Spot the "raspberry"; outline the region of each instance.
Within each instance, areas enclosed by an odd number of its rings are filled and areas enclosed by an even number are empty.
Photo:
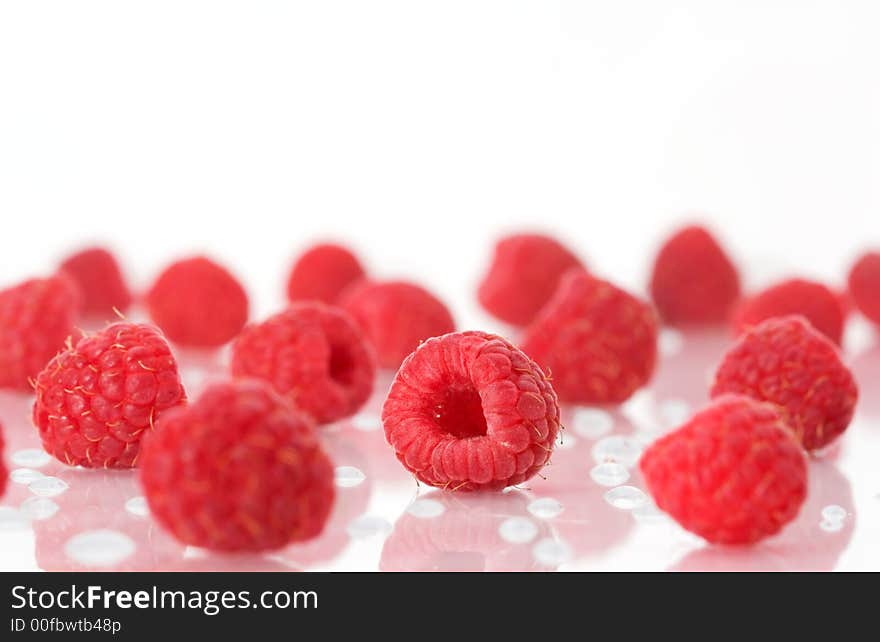
[[[848,280],[848,286],[851,299],[862,314],[876,324],[880,324],[880,252],[871,252],[864,255],[854,264],[849,273]]]
[[[725,355],[716,373],[711,395],[716,396],[728,393],[742,394],[775,404],[805,449],[814,450],[828,445],[846,429],[852,418],[858,393],[854,378],[841,360],[836,346],[801,317],[791,316],[768,320],[744,334]]]
[[[92,468],[130,468],[135,466],[145,431],[152,430],[156,421],[166,410],[185,403],[185,396],[175,360],[166,341],[156,329],[145,324],[116,323],[95,334],[80,339],[77,344],[54,357],[36,379],[36,399],[33,409],[33,421],[39,432],[45,450],[64,463]]]
[[[521,483],[536,474],[549,460],[559,427],[559,408],[553,388],[538,366],[519,350],[501,337],[481,332],[460,332],[429,339],[407,358],[396,375],[381,412],[386,438],[403,465],[421,481],[430,485],[455,490],[499,489]]]
[[[537,234],[518,234],[503,238],[497,242],[489,269],[478,288],[478,300],[487,311],[499,319],[516,326],[524,326],[531,322],[553,294],[562,275],[569,269],[582,266],[581,262],[574,254],[553,238]]]
[[[623,402],[650,379],[656,362],[658,326],[656,316],[651,306],[608,282],[594,277],[582,270],[575,269],[566,274],[561,281],[558,290],[526,332],[521,346],[523,350],[551,373],[554,387],[562,401],[590,404]]]
[[[0,292],[0,387],[32,390],[32,380],[63,345],[74,329],[74,324],[79,313],[80,295],[74,282],[64,274],[44,279],[32,279]]]
[[[744,301],[735,315],[734,325],[740,333],[770,318],[791,315],[802,315],[817,329],[839,345],[842,338],[844,322],[844,313],[838,296],[824,285],[800,279],[791,279],[768,288]]]
[[[4,442],[2,432],[2,425],[0,425],[0,499],[4,494],[7,482],[8,472],[4,464],[3,456],[4,452]]]
[[[807,484],[806,459],[781,416],[774,407],[737,395],[727,395],[716,400],[675,431],[662,437],[651,445],[642,456],[640,464],[648,489],[657,505],[688,530],[715,544],[749,544],[776,533],[796,516],[806,496]]]
[[[271,384],[275,391],[289,399],[297,408],[307,413],[318,423],[329,423],[354,414],[370,397],[375,376],[375,366],[373,354],[362,333],[345,312],[318,302],[299,303],[259,324],[247,327],[233,344],[231,369],[234,376],[259,378]]]
[[[356,257],[347,249],[335,244],[320,244],[309,249],[298,258],[291,271],[287,286],[287,293],[289,301],[316,300],[331,304],[336,302],[345,288],[364,277],[365,271]]]
[[[83,313],[96,318],[112,314],[114,308],[120,311],[126,310],[131,305],[132,298],[115,257],[105,249],[97,247],[83,250],[69,257],[61,263],[60,269],[74,280],[79,287],[82,298]]]
[[[364,281],[349,289],[342,298],[340,304],[363,330],[375,349],[379,367],[396,370],[406,357],[425,339],[455,331],[454,320],[445,305],[425,289],[413,284],[399,281],[385,282],[374,282]]]
[[[716,240],[706,229],[698,226],[689,226],[679,231],[664,243],[655,259],[650,286],[651,296],[662,318],[670,324],[713,324],[727,321],[740,293],[740,283],[737,269]]]
[[[334,468],[319,444],[313,424],[260,381],[249,381],[213,383],[189,406],[167,414],[144,445],[141,479],[149,507],[156,520],[183,543],[220,551],[261,551],[281,548],[294,541],[310,539],[320,534],[334,501]]]
[[[232,274],[219,265],[204,257],[196,257],[173,263],[162,272],[147,295],[146,301],[150,317],[161,328],[168,338],[177,343],[197,347],[217,347],[234,338],[244,326],[248,317],[248,300],[246,292]]]

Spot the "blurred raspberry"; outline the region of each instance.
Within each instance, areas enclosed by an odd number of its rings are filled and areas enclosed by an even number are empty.
[[[639,464],[648,488],[657,505],[688,530],[715,544],[750,544],[776,533],[796,517],[806,496],[807,482],[806,459],[781,416],[773,406],[735,395],[728,395],[719,398],[678,429],[654,442],[643,455]]]
[[[424,483],[450,490],[497,490],[523,482],[539,472],[550,458],[559,427],[559,410],[555,393],[540,368],[518,349],[500,337],[482,332],[460,332],[427,340],[403,363],[395,378],[383,408],[382,417],[386,438],[405,467]]]
[[[4,451],[3,428],[1,423],[0,426],[0,499],[4,494],[7,482],[8,472],[4,464]]]
[[[78,284],[82,297],[83,313],[88,316],[109,318],[115,308],[120,311],[126,310],[131,303],[132,297],[115,258],[107,249],[96,247],[83,250],[70,256],[62,262],[60,268]]]
[[[282,548],[291,543],[320,535],[334,502],[334,468],[318,442],[313,424],[264,384],[253,380],[211,384],[194,403],[164,416],[157,429],[144,444],[141,479],[151,513],[161,525],[186,544],[222,551],[262,551]]]
[[[116,323],[93,335],[80,339],[77,344],[54,357],[36,379],[36,399],[33,410],[33,421],[39,432],[45,450],[65,464],[93,468],[130,468],[136,465],[142,436],[154,428],[156,420],[167,410],[186,402],[175,360],[165,339],[152,326],[130,323]]]
[[[217,347],[234,338],[244,326],[248,317],[248,300],[246,292],[234,276],[221,266],[204,257],[196,257],[173,263],[162,272],[147,295],[146,302],[150,316],[172,342],[194,347]]]
[[[308,300],[315,300],[330,304],[336,303],[344,289],[365,276],[365,271],[354,254],[344,247],[333,244],[318,244],[309,249],[298,258],[291,271],[287,286],[288,299],[293,302]]]
[[[863,315],[876,324],[880,324],[880,252],[869,252],[860,257],[850,270],[848,278],[849,293],[856,306]]]
[[[478,293],[479,302],[490,313],[499,319],[513,325],[524,326],[532,321],[546,302],[550,299],[562,275],[570,268],[583,267],[580,261],[574,254],[553,238],[537,234],[516,234],[501,239],[497,242],[489,269],[479,286]]]
[[[658,325],[655,313],[649,304],[603,280],[593,277],[583,270],[573,269],[564,276],[557,291],[526,332],[521,345],[522,349],[550,373],[554,388],[562,401],[588,404],[621,403],[648,382],[653,372],[657,356]]]
[[[73,332],[80,307],[80,295],[74,282],[64,274],[43,279],[32,279],[10,288],[0,291],[0,388],[12,388],[31,391],[33,379],[63,346]]]
[[[373,353],[363,334],[345,312],[318,302],[299,303],[259,324],[247,327],[233,344],[231,368],[233,374],[240,377],[255,377],[266,381],[280,394],[286,397],[299,409],[309,414],[317,423],[329,423],[353,414],[362,407],[371,394],[376,371]]]
[[[690,226],[679,231],[664,243],[655,259],[650,286],[651,296],[663,320],[671,324],[713,324],[727,321],[740,293],[740,283],[737,269],[713,236],[704,227]]]
[[[455,331],[454,321],[447,307],[427,290],[414,284],[399,281],[383,282],[371,282],[365,280],[349,288],[342,297],[340,304],[363,330],[375,349],[379,367],[395,369],[423,340]]]
[[[767,320],[745,333],[724,357],[716,373],[711,395],[716,396],[728,393],[737,393],[772,403],[777,407],[805,449],[814,450],[826,446],[843,433],[851,421],[858,396],[856,384],[849,370],[841,361],[837,347],[801,317],[790,316]]]
[[[736,312],[734,322],[736,330],[740,333],[770,318],[791,315],[802,315],[817,329],[839,345],[842,338],[844,323],[844,312],[837,295],[822,284],[801,279],[790,279],[768,288],[744,301]]]

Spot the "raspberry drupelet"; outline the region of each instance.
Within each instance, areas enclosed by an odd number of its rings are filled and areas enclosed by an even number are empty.
[[[151,512],[162,526],[185,544],[226,552],[256,552],[282,548],[291,543],[319,536],[334,503],[334,467],[320,446],[313,423],[259,380],[210,384],[196,401],[163,417],[156,431],[145,441],[141,467],[141,482]]]
[[[36,399],[33,409],[33,420],[46,451],[67,465],[94,468],[130,468],[136,466],[142,437],[153,428],[164,412],[185,403],[185,396],[175,360],[166,341],[156,329],[144,324],[116,323],[93,335],[87,336],[54,357],[36,379]]]
[[[291,302],[315,300],[330,304],[335,304],[345,289],[365,276],[365,271],[355,255],[347,248],[334,244],[326,243],[313,246],[303,253],[296,261],[290,273],[287,285],[287,297]]]
[[[132,296],[126,283],[116,258],[107,249],[96,247],[85,249],[70,256],[61,263],[60,269],[77,283],[82,297],[82,313],[95,318],[111,318],[115,310],[124,311],[129,307],[132,301]]]
[[[523,482],[539,472],[549,460],[559,428],[559,409],[555,392],[542,370],[522,352],[499,336],[470,330],[429,339],[407,358],[396,375],[383,408],[382,417],[386,438],[401,463],[423,483],[449,490],[497,490]]]

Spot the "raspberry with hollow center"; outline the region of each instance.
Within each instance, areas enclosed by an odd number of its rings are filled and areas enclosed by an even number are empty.
[[[521,346],[526,353],[551,373],[554,387],[561,400],[586,404],[623,402],[650,379],[656,362],[658,327],[656,316],[651,306],[608,282],[594,277],[582,270],[574,269],[564,276],[557,291],[524,335]]]
[[[852,267],[848,276],[848,289],[852,300],[863,315],[876,324],[880,324],[880,252],[870,252],[863,255]]]
[[[499,489],[521,483],[539,472],[549,459],[559,428],[559,408],[553,388],[539,367],[517,348],[502,338],[492,334],[471,331],[449,334],[427,340],[403,363],[394,380],[381,412],[386,438],[402,464],[422,482],[449,490]]]
[[[287,298],[292,302],[310,300],[315,300],[330,304],[335,303],[346,288],[365,276],[365,271],[355,255],[347,249],[339,245],[329,243],[316,245],[310,248],[297,259],[291,271],[287,285]]]
[[[563,274],[570,269],[583,266],[577,256],[555,239],[541,234],[516,234],[500,239],[495,246],[490,266],[478,289],[478,301],[489,313],[501,320],[516,326],[524,326],[532,321],[554,292]]]
[[[204,257],[196,257],[173,263],[161,273],[146,296],[146,303],[150,317],[163,331],[170,340],[185,346],[210,348],[222,345],[236,336],[244,326],[248,317],[248,299],[245,290],[232,274],[220,265]]]
[[[95,317],[109,317],[115,310],[125,311],[131,303],[132,297],[115,257],[107,249],[96,247],[83,250],[70,256],[62,262],[60,269],[77,283],[82,297],[82,310],[84,314]]]
[[[36,399],[33,409],[33,423],[37,428],[46,451],[66,464],[95,468],[129,468],[135,466],[144,434],[154,428],[156,420],[166,411],[186,402],[175,359],[166,341],[156,329],[144,324],[116,323],[93,335],[84,337],[76,344],[54,357],[36,379]]]
[[[725,355],[716,373],[711,393],[713,397],[729,393],[743,394],[776,405],[806,450],[815,450],[826,446],[843,433],[851,421],[858,396],[856,383],[848,368],[842,363],[837,347],[802,317],[790,316],[767,320],[744,334]]]
[[[76,285],[68,276],[60,274],[49,278],[28,280],[16,286],[0,291],[0,387],[31,391],[34,378],[52,357],[64,346],[64,342],[71,336],[79,312],[80,296]]]
[[[145,441],[141,466],[141,481],[150,510],[161,525],[184,543],[219,551],[261,551],[281,548],[293,542],[310,539],[320,534],[334,503],[334,468],[320,446],[313,424],[262,382],[251,380],[212,384],[192,404],[164,416],[153,434]]]
[[[368,399],[372,391],[376,368],[372,351],[362,333],[344,311],[317,302],[297,304],[259,324],[247,327],[233,344],[231,370],[235,376],[259,378],[271,384],[275,391],[289,399],[296,407],[312,416],[319,423],[328,423],[354,414]]]
[[[807,494],[807,460],[775,407],[738,395],[726,395],[717,399],[675,431],[660,438],[647,449],[640,460],[640,467],[649,491],[657,505],[685,528],[712,543],[738,545],[753,543],[778,532],[797,515]]]

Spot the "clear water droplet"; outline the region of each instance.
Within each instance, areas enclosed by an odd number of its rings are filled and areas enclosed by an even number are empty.
[[[617,486],[624,483],[629,480],[630,474],[627,468],[621,464],[614,462],[605,462],[596,465],[590,472],[591,478],[597,483],[604,486]]]
[[[19,508],[22,514],[29,519],[38,521],[47,519],[58,513],[59,507],[55,502],[48,498],[42,497],[30,497],[22,502]]]
[[[550,538],[545,538],[536,543],[533,549],[533,556],[539,563],[549,566],[557,566],[571,560],[573,556],[572,548],[563,540],[557,540]]]
[[[691,407],[689,403],[681,399],[668,399],[661,403],[659,409],[660,417],[665,427],[677,427],[686,422],[689,418],[691,414]]]
[[[819,525],[822,530],[828,532],[838,532],[843,529],[844,525],[843,521],[836,521],[822,520]]]
[[[22,528],[27,528],[29,524],[28,518],[17,509],[6,506],[0,506],[0,531],[7,530],[14,530]]]
[[[354,487],[360,485],[366,478],[365,474],[358,468],[350,466],[340,466],[335,469],[335,482],[336,486],[345,488]]]
[[[592,453],[593,458],[596,463],[613,462],[619,463],[629,468],[633,467],[638,461],[643,451],[643,445],[641,441],[636,439],[619,435],[611,435],[600,440],[593,446]]]
[[[605,493],[604,498],[610,505],[623,510],[631,510],[644,505],[650,501],[648,496],[641,490],[632,486],[620,486],[610,490]]]
[[[570,431],[560,431],[555,441],[555,448],[561,450],[568,450],[574,447],[577,441]]]
[[[833,504],[823,507],[821,514],[824,519],[829,522],[839,522],[844,520],[848,514],[844,507]]]
[[[24,449],[14,452],[11,456],[11,460],[15,465],[27,468],[39,468],[48,464],[51,460],[51,456],[41,449]]]
[[[32,482],[43,477],[43,473],[29,468],[19,468],[12,471],[9,476],[10,480],[17,484],[28,485]]]
[[[613,417],[606,411],[595,408],[581,407],[574,411],[572,423],[573,430],[579,435],[588,439],[596,439],[609,433],[613,429],[614,423]]]
[[[409,514],[419,518],[424,518],[428,519],[437,517],[441,515],[445,512],[445,508],[443,504],[433,499],[418,499],[411,503],[407,509]]]
[[[541,498],[533,501],[528,505],[527,510],[533,515],[541,519],[552,519],[559,515],[564,509],[563,505],[557,500],[553,498]]]
[[[380,536],[384,537],[391,533],[393,527],[390,522],[381,517],[369,515],[363,515],[350,522],[346,530],[351,537],[357,539],[366,539],[375,536]]]
[[[60,478],[49,476],[44,476],[31,482],[28,487],[31,493],[40,497],[53,497],[64,493],[70,486]]]
[[[682,350],[684,343],[683,335],[677,330],[669,328],[664,328],[660,333],[658,339],[658,348],[661,354],[665,356],[669,356],[677,354]]]
[[[512,517],[503,521],[499,526],[499,534],[501,538],[510,543],[517,544],[527,543],[533,540],[538,534],[538,528],[532,520],[524,517]]]
[[[639,506],[637,506],[631,510],[631,515],[638,521],[646,524],[663,522],[668,519],[667,515],[658,508],[651,500]]]
[[[124,507],[127,512],[138,517],[147,517],[149,514],[149,508],[145,497],[141,496],[136,496],[126,500]]]
[[[382,426],[381,418],[379,416],[370,414],[369,414],[355,416],[352,420],[352,425],[355,429],[366,432],[379,430]]]
[[[117,531],[106,529],[99,529],[78,534],[69,539],[65,545],[65,554],[74,561],[87,566],[102,567],[111,566],[127,558],[135,552],[136,546],[133,540],[126,535]]]

